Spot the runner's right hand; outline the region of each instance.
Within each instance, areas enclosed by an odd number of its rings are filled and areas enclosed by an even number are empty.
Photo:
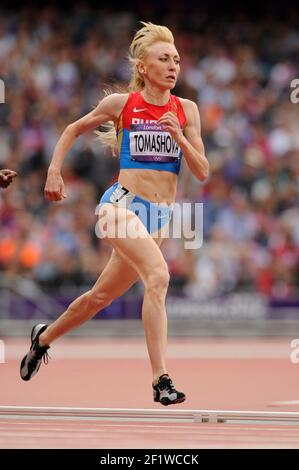
[[[61,172],[51,172],[53,171],[49,172],[48,173],[44,191],[45,197],[48,201],[59,201],[67,197],[65,193],[65,187],[64,182],[60,173]]]

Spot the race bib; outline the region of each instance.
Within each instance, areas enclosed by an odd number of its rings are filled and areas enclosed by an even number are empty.
[[[143,162],[176,162],[179,158],[180,152],[180,148],[176,142],[167,131],[163,131],[162,127],[154,123],[149,123],[147,124],[132,124],[130,134],[130,150],[131,160]]]
[[[134,194],[133,194],[119,184],[111,195],[110,198],[110,202],[119,206],[120,207],[128,208],[134,197]]]

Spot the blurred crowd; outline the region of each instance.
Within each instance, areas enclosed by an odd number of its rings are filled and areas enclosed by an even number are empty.
[[[129,81],[130,70],[127,60],[128,47],[140,20],[162,23],[172,28],[181,58],[181,72],[175,94],[198,102],[201,117],[202,135],[211,171],[205,184],[198,182],[183,164],[178,187],[177,202],[203,202],[203,244],[199,250],[184,250],[184,240],[168,239],[161,245],[171,273],[170,292],[202,299],[233,291],[250,291],[264,294],[269,297],[293,298],[299,295],[299,214],[298,198],[299,178],[299,105],[290,101],[290,82],[299,76],[299,10],[293,10],[281,20],[269,16],[254,21],[240,12],[223,19],[207,15],[196,7],[157,11],[150,5],[144,6],[143,12],[111,10],[75,4],[66,17],[53,7],[27,8],[16,11],[0,11],[0,78],[5,82],[5,103],[0,105],[0,168],[11,168],[19,174],[9,189],[0,191],[0,275],[10,280],[19,275],[32,279],[45,288],[73,285],[89,285],[95,281],[109,259],[110,247],[95,236],[95,207],[106,188],[118,179],[118,163],[90,131],[76,140],[63,165],[63,177],[66,185],[67,199],[58,203],[46,203],[43,192],[47,169],[55,144],[66,126],[90,111],[103,96],[103,90],[111,85],[124,85]]]

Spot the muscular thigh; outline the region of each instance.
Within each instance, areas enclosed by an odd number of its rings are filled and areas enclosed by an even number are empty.
[[[99,277],[92,290],[100,291],[109,295],[113,299],[115,299],[124,293],[138,280],[139,276],[137,272],[117,250],[118,249],[113,248],[110,259]],[[161,246],[163,240],[161,231],[154,240],[157,245]]]

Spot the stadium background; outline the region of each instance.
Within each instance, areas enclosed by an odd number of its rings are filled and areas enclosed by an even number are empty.
[[[299,221],[298,196],[299,174],[299,105],[291,102],[291,81],[299,76],[299,12],[294,6],[282,5],[278,7],[267,2],[259,7],[238,7],[232,2],[221,3],[222,8],[215,2],[183,2],[173,10],[168,2],[150,3],[130,2],[130,7],[113,1],[104,7],[76,2],[65,11],[53,6],[0,7],[0,77],[5,83],[5,103],[0,105],[0,167],[16,169],[19,176],[8,190],[0,192],[0,301],[1,335],[28,333],[28,321],[53,320],[77,296],[89,289],[103,269],[110,255],[110,248],[95,236],[95,208],[102,192],[118,178],[117,161],[96,141],[93,133],[86,134],[77,140],[65,161],[63,173],[68,198],[60,203],[47,203],[42,195],[47,169],[56,142],[66,125],[89,112],[102,96],[104,88],[126,84],[130,73],[126,57],[129,44],[140,19],[167,25],[173,30],[177,47],[182,57],[181,73],[174,93],[198,102],[202,123],[202,134],[211,169],[209,180],[202,185],[183,167],[179,182],[177,202],[194,201],[204,203],[204,242],[200,250],[184,250],[184,240],[165,240],[162,250],[168,263],[171,277],[167,303],[171,334],[292,334],[299,318]],[[128,293],[98,315],[102,328],[95,328],[91,321],[76,332],[136,334],[142,332],[139,319],[143,286],[138,282]]]

